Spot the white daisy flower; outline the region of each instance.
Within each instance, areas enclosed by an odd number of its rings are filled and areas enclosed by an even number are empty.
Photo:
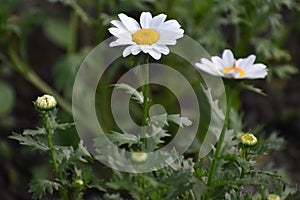
[[[235,59],[233,53],[229,50],[227,49],[223,51],[222,58],[215,56],[211,57],[211,61],[205,58],[201,58],[201,62],[195,64],[199,69],[214,76],[220,76],[228,78],[241,79],[250,79],[265,78],[267,74],[267,67],[263,64],[260,63],[254,64],[256,57],[255,55],[251,55],[246,58]]]
[[[150,54],[153,58],[157,60],[161,58],[161,54],[165,55],[169,54],[169,49],[166,45],[175,45],[177,39],[183,37],[184,30],[180,28],[180,24],[175,20],[169,20],[165,21],[167,16],[164,14],[160,14],[154,17],[153,18],[150,12],[143,12],[140,17],[140,24],[134,19],[122,13],[118,15],[121,20],[112,20],[111,23],[116,27],[109,28],[108,31],[118,39],[110,43],[110,47],[125,45],[130,45],[123,50],[123,56],[125,57],[131,54],[136,55],[141,52]]]

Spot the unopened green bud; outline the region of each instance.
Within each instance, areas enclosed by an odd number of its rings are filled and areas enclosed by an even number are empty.
[[[133,152],[132,155],[132,160],[138,162],[145,162],[146,161],[148,156],[147,153],[141,152]]]
[[[43,111],[47,111],[52,110],[56,107],[57,103],[56,99],[52,96],[46,94],[42,96],[37,98],[35,102],[36,107],[39,109]]]
[[[76,184],[81,186],[82,185],[85,183],[80,179],[77,179],[75,182]]]
[[[269,194],[267,198],[267,200],[281,200],[281,199],[278,195],[274,194]]]

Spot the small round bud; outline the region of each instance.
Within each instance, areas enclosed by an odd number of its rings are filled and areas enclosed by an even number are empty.
[[[42,96],[37,98],[35,102],[36,107],[39,109],[43,111],[47,111],[52,110],[56,107],[57,103],[56,99],[52,96],[46,94]]]
[[[267,198],[267,200],[281,200],[281,199],[278,195],[274,194],[269,194]]]
[[[242,135],[241,138],[242,144],[246,145],[251,146],[255,145],[258,141],[258,140],[253,134],[249,133],[246,133]]]
[[[81,179],[77,179],[75,182],[75,184],[80,185],[80,186],[84,184],[84,183]]]
[[[133,152],[132,155],[132,160],[136,162],[144,162],[146,161],[148,156],[147,153],[141,152]]]

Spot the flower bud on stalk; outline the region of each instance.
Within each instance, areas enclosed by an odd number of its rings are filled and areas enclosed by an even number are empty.
[[[57,103],[56,99],[52,96],[46,94],[42,96],[37,98],[35,102],[36,107],[40,110],[43,111],[48,111],[52,110],[56,107]]]

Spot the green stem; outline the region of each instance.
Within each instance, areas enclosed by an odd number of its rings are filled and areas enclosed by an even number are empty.
[[[21,60],[15,51],[11,48],[9,48],[9,54],[12,61],[15,67],[16,71],[17,71],[28,81],[41,91],[54,97],[58,102],[61,108],[71,115],[72,115],[72,106],[65,100],[53,89],[45,82],[33,71],[31,70],[29,66]]]
[[[77,15],[74,10],[71,14],[70,18],[69,27],[69,37],[68,50],[68,54],[71,54],[75,52],[76,51],[77,41],[77,35],[78,23],[78,19]]]
[[[60,192],[61,197],[65,200],[68,200],[67,192],[65,187],[63,183],[62,182],[62,175],[58,167],[57,161],[54,148],[53,147],[52,139],[51,126],[50,128],[49,112],[47,111],[43,111],[42,114],[45,126],[49,151],[53,167],[56,177],[60,181],[61,185]]]
[[[90,26],[93,25],[94,21],[82,8],[76,1],[72,1],[71,0],[70,5],[75,12],[81,19],[84,22],[88,25]]]
[[[141,133],[142,141],[143,144],[145,149],[147,148],[147,142],[146,138],[147,124],[148,117],[149,103],[150,90],[149,89],[149,63],[148,59],[146,59],[146,63],[144,68],[143,78],[144,79],[143,83],[145,83],[143,87],[143,97],[144,95],[143,104],[143,112],[142,125],[142,129]]]
[[[225,137],[226,129],[228,128],[228,124],[229,116],[231,108],[231,99],[228,91],[226,91],[227,102],[226,111],[224,122],[224,126],[223,127],[219,138],[214,156],[212,162],[210,166],[208,178],[207,183],[208,191],[206,194],[205,199],[210,199],[210,188],[212,185],[213,180],[215,176],[216,171],[220,158],[221,151],[223,146],[223,142]]]

